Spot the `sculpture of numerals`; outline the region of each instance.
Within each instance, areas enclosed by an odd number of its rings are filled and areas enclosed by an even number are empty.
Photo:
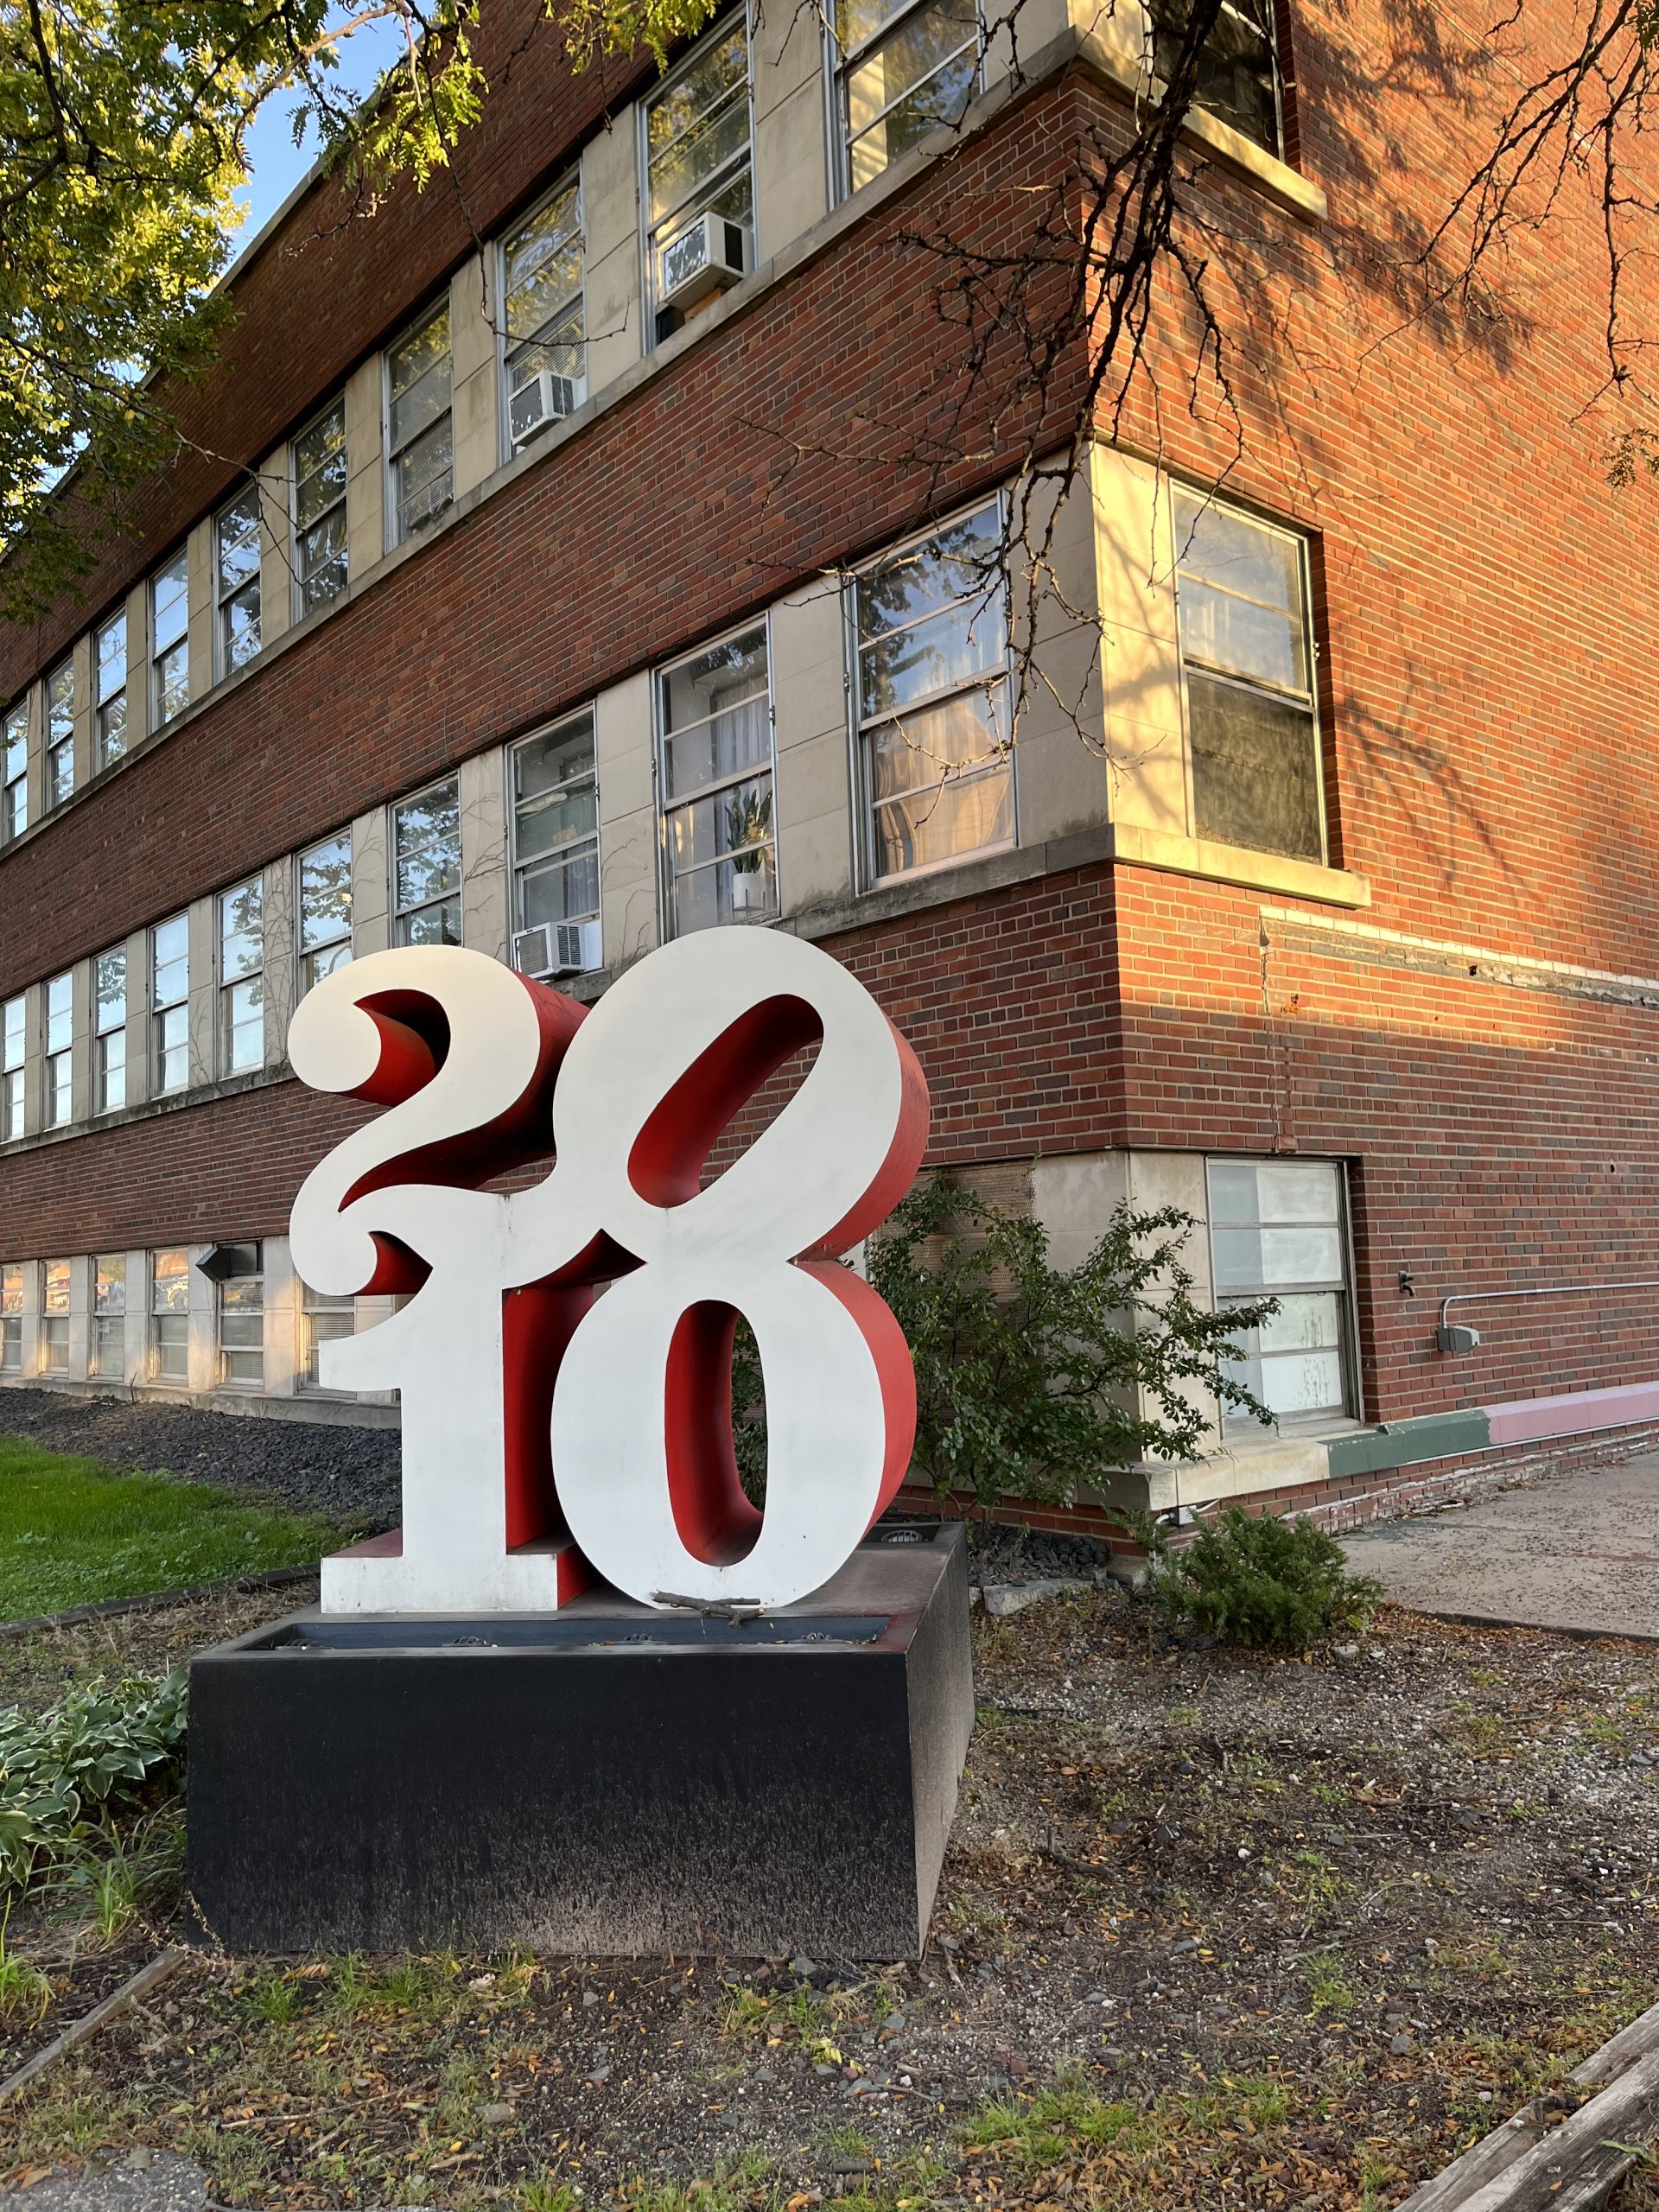
[[[554,1389],[553,1459],[562,1503],[575,1541],[600,1574],[645,1603],[663,1594],[785,1605],[819,1586],[841,1566],[902,1481],[913,1439],[915,1402],[911,1357],[895,1320],[873,1289],[832,1259],[879,1224],[912,1182],[925,1144],[929,1100],[915,1057],[856,978],[817,949],[775,930],[704,931],[660,949],[613,984],[571,1045],[554,1099],[559,1172],[575,1163],[608,1237],[644,1263],[613,1284],[576,1328]],[[737,1480],[729,1419],[729,1354],[736,1314],[748,1320],[761,1355],[769,1463],[764,1516],[749,1505]],[[766,1074],[816,1037],[817,1058],[777,1118],[706,1188],[698,1185],[709,1147]]]
[[[410,1303],[372,1331],[320,1347],[320,1378],[328,1388],[399,1390],[403,1406],[402,1539],[378,1539],[323,1562],[322,1602],[327,1611],[549,1610],[580,1586],[579,1562],[563,1535],[551,1481],[544,1417],[559,1352],[592,1294],[588,1288],[510,1281],[507,1198],[472,1186],[547,1148],[551,1082],[584,1009],[474,951],[412,947],[370,956],[326,977],[299,1005],[288,1041],[295,1071],[313,1087],[388,1104],[391,1109],[345,1139],[308,1177],[292,1209],[291,1241],[296,1269],[315,1288],[334,1294],[412,1290]],[[593,1234],[543,1205],[543,1236],[578,1255]]]
[[[295,1264],[317,1288],[341,1293],[421,1285],[408,1308],[366,1336],[324,1348],[322,1380],[338,1387],[398,1389],[404,1399],[404,1539],[324,1562],[327,1608],[465,1611],[550,1608],[575,1586],[564,1524],[595,1568],[630,1595],[788,1603],[830,1579],[902,1481],[913,1436],[915,1389],[907,1346],[880,1299],[834,1258],[880,1223],[912,1180],[926,1140],[928,1096],[915,1058],[861,984],[824,953],[781,931],[709,931],[660,950],[625,974],[591,1014],[475,953],[428,948],[372,956],[319,984],[296,1014],[289,1046],[297,1073],[317,1087],[391,1103],[391,1111],[339,1145],[307,1180],[293,1211]],[[769,1458],[766,1514],[750,1506],[738,1483],[730,1427],[730,1344],[739,1313],[755,1332],[766,1383]],[[753,1094],[794,1052],[816,1042],[817,1058],[775,1120],[705,1189],[701,1178],[709,1149]],[[550,1096],[556,1166],[539,1184],[507,1196],[476,1187],[504,1167],[546,1150]],[[617,1278],[591,1306],[592,1283]]]

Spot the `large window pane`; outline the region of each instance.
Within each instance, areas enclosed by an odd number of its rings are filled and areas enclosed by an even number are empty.
[[[1208,1163],[1211,1266],[1218,1306],[1272,1295],[1279,1302],[1276,1313],[1238,1338],[1242,1358],[1228,1367],[1282,1422],[1337,1417],[1351,1412],[1346,1337],[1349,1290],[1342,1175],[1335,1162],[1214,1160]],[[1251,1427],[1248,1415],[1236,1425]]]
[[[322,842],[300,856],[298,922],[302,995],[324,977],[352,958],[352,842],[349,831]]]
[[[242,666],[261,650],[260,559],[260,508],[257,486],[251,486],[217,517],[215,530],[216,590],[219,609],[219,651],[221,672],[229,673]]]
[[[836,13],[843,66],[842,74],[842,119],[849,188],[856,190],[887,168],[934,128],[959,122],[978,83],[980,34],[977,10],[969,0],[936,0],[903,12],[870,0],[843,0]],[[899,19],[881,35],[876,35],[896,14]]]
[[[296,569],[301,614],[331,601],[345,589],[347,580],[346,494],[347,477],[344,399],[338,400],[293,443],[292,461],[294,483]]]
[[[461,854],[458,783],[452,779],[398,805],[393,812],[394,881],[397,941],[404,944],[458,944],[461,941]]]
[[[697,652],[658,674],[658,704],[670,927],[674,933],[724,922],[760,918],[777,912],[777,894],[772,791],[772,732],[767,637],[764,625]]]
[[[745,266],[753,264],[753,224],[748,46],[746,24],[740,19],[731,29],[710,35],[682,72],[653,96],[647,108],[648,255],[653,289],[660,290],[664,252],[705,213],[714,213],[737,225],[746,236]],[[657,336],[661,339],[682,320],[678,309],[669,309],[657,318]]]
[[[1217,20],[1200,54],[1196,88],[1197,104],[1275,156],[1282,149],[1279,83],[1273,20],[1273,0],[1224,0]],[[1190,0],[1147,0],[1154,33],[1154,66],[1166,81],[1173,75],[1190,13]]]
[[[522,443],[558,416],[539,415],[532,406],[522,427],[512,417],[511,399],[544,371],[570,381],[569,400],[579,402],[586,385],[583,241],[578,191],[574,182],[509,235],[503,245],[504,303],[506,336],[505,364],[512,442]]]
[[[393,483],[393,539],[397,543],[434,519],[449,505],[453,488],[449,315],[446,302],[423,321],[387,355],[390,457]]]
[[[558,941],[550,938],[546,950],[555,966],[600,964],[597,798],[592,718],[585,714],[524,741],[512,749],[512,844],[515,891],[515,931],[522,931],[563,924],[588,924],[580,938],[582,960],[572,963],[561,957]]]

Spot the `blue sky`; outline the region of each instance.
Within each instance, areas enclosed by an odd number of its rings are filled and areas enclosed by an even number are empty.
[[[279,206],[310,167],[318,151],[315,130],[308,126],[297,148],[293,138],[293,118],[301,103],[296,94],[283,93],[268,101],[251,126],[246,141],[251,172],[248,188],[238,197],[247,210],[247,218],[233,241],[233,250],[240,251]],[[360,98],[368,92],[397,52],[403,34],[395,18],[370,22],[341,43],[339,80],[341,90]]]

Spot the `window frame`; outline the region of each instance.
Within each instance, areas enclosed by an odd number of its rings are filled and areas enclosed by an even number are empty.
[[[382,455],[385,550],[388,554],[425,536],[454,508],[454,327],[449,291],[447,287],[403,326],[396,338],[385,346],[380,356],[381,376]],[[450,426],[449,492],[447,500],[413,531],[404,532],[400,523],[397,466],[399,455],[436,427],[439,417],[435,417],[394,449],[392,440],[392,357],[416,340],[441,314],[449,324],[445,353],[449,371],[449,397],[445,411]]]
[[[758,924],[775,923],[785,912],[783,879],[779,854],[778,753],[772,612],[769,605],[760,614],[699,640],[696,646],[652,669],[652,791],[657,818],[659,943],[667,944],[679,934],[673,925],[675,876],[669,834],[670,814],[685,810],[716,795],[756,779],[760,771],[753,766],[703,785],[683,799],[671,801],[666,795],[665,741],[683,733],[664,728],[664,700],[666,682],[676,671],[729,642],[759,631],[765,636],[769,778],[772,807],[771,845],[776,897],[771,913],[753,918]],[[704,874],[717,868],[728,855],[721,855],[692,868],[687,874]]]
[[[575,851],[580,844],[592,842],[599,903],[594,918],[600,930],[600,959],[594,969],[581,971],[592,974],[603,967],[603,868],[597,739],[597,702],[577,709],[505,746],[503,752],[505,812],[507,829],[509,921],[509,954],[514,939],[528,926],[524,918],[521,884],[522,874]],[[515,756],[522,747],[545,739],[551,739],[585,719],[588,723],[594,750],[592,776],[594,795],[594,827],[591,834],[551,851],[544,851],[528,860],[522,859],[518,849],[518,805],[516,794]]]
[[[47,980],[42,985],[41,1129],[67,1128],[74,1119],[73,1082],[74,992],[75,971],[73,968]],[[53,1042],[53,1024],[60,1020],[67,1027],[67,1040],[55,1046]],[[54,1009],[52,995],[62,988],[67,1004]],[[56,1109],[60,1098],[65,1107],[60,1116]]]
[[[125,755],[130,748],[130,664],[129,607],[124,604],[93,629],[92,635],[92,772],[95,776]],[[118,626],[121,632],[121,683],[106,693],[102,686],[105,667],[104,642]],[[118,699],[123,708],[119,745],[111,750],[105,718]]]
[[[581,299],[582,368],[579,406],[584,404],[591,387],[587,368],[589,345],[587,282],[588,272],[587,211],[579,162],[504,229],[492,248],[494,296],[500,303],[495,330],[499,435],[498,465],[505,466],[539,444],[547,433],[543,429],[518,445],[512,440],[510,416],[510,355],[514,349],[537,342],[529,339],[514,341],[509,328],[506,264],[509,241],[559,200],[566,190],[575,189],[577,232],[581,238],[582,281],[577,296]]]
[[[1338,1233],[1343,1281],[1336,1294],[1338,1320],[1338,1361],[1344,1403],[1343,1411],[1319,1410],[1300,1419],[1275,1417],[1271,1433],[1304,1439],[1323,1430],[1349,1428],[1363,1424],[1363,1389],[1349,1158],[1338,1154],[1279,1155],[1240,1152],[1204,1154],[1205,1231],[1212,1311],[1224,1312],[1228,1299],[1247,1303],[1256,1299],[1306,1294],[1294,1285],[1223,1294],[1217,1287],[1213,1238],[1216,1227],[1211,1179],[1211,1166],[1332,1166],[1336,1172],[1338,1192]],[[1219,1408],[1222,1440],[1264,1433],[1253,1416]],[[1329,1293],[1330,1285],[1318,1285],[1317,1291]]]
[[[214,613],[214,680],[222,681],[251,664],[263,652],[263,562],[264,525],[262,486],[256,476],[240,492],[214,512],[212,523],[213,591]],[[226,518],[251,494],[253,504],[251,534],[257,556],[252,575],[227,590],[224,569],[224,524]],[[256,596],[253,649],[243,661],[234,664],[231,658],[228,617],[230,608],[251,589]],[[238,543],[246,543],[246,533]]]
[[[747,146],[751,185],[750,248],[753,273],[762,263],[761,222],[756,174],[755,76],[753,60],[754,27],[748,0],[741,0],[700,30],[686,54],[638,100],[636,188],[642,262],[642,354],[647,358],[676,333],[658,334],[658,263],[661,249],[655,244],[658,232],[672,222],[703,187],[696,188],[654,223],[651,213],[650,118],[652,108],[695,68],[703,48],[718,43],[741,22],[745,36]],[[733,176],[738,173],[734,157],[730,157]]]
[[[1274,100],[1274,143],[1268,146],[1195,94],[1194,107],[1201,113],[1278,162],[1286,162],[1288,141],[1285,79],[1281,44],[1279,10],[1276,0],[1263,0],[1264,24],[1251,23],[1250,29],[1266,34]],[[1147,53],[1155,57],[1160,28],[1148,8],[1146,21]],[[1235,0],[1220,0],[1220,14],[1238,18],[1245,14]]]
[[[40,1331],[36,1370],[42,1376],[67,1376],[69,1372],[73,1309],[72,1262],[67,1258],[41,1261],[40,1268],[41,1303],[39,1312]],[[54,1273],[60,1269],[63,1304],[56,1308],[50,1303],[54,1294]],[[54,1361],[51,1356],[55,1344],[62,1346],[62,1361]]]
[[[29,1263],[22,1262],[0,1262],[0,1375],[22,1376],[22,1325],[26,1309],[27,1288],[26,1279]],[[6,1304],[15,1292],[16,1301],[15,1310]]]
[[[291,569],[290,621],[296,626],[347,596],[351,583],[348,496],[350,475],[350,448],[346,398],[343,389],[315,411],[289,438],[287,449],[289,552]],[[338,494],[303,527],[299,522],[298,506],[301,476],[298,458],[299,445],[336,412],[340,419],[340,452],[346,463]],[[302,550],[302,537],[316,530],[337,508],[341,512],[344,563],[338,588],[311,603],[307,601],[307,576]]]
[[[838,206],[880,180],[874,176],[863,186],[853,181],[847,82],[850,71],[859,60],[894,34],[900,23],[932,4],[932,0],[906,0],[893,16],[854,48],[842,48],[833,3],[826,8],[823,19],[823,78],[826,96],[828,139],[833,201]],[[982,0],[975,0],[976,53],[973,83],[963,113],[984,93],[989,41]],[[895,164],[890,160],[878,175],[887,175]],[[893,101],[882,112],[883,117],[900,102]],[[862,137],[875,125],[871,124],[857,135]]]
[[[873,785],[868,771],[865,728],[879,718],[863,713],[861,683],[862,656],[857,594],[862,578],[992,505],[996,509],[998,531],[1007,529],[1007,493],[1000,487],[986,498],[969,502],[924,529],[900,538],[850,572],[843,593],[843,626],[853,822],[855,883],[862,896],[893,885],[925,879],[1014,850],[1020,843],[1020,782],[1014,720],[1014,644],[1011,606],[1003,608],[1004,642],[1001,666],[1009,721],[1008,778],[1010,830],[1007,839],[884,875],[876,873],[878,852]],[[987,688],[996,677],[989,667],[928,695],[932,700]]]
[[[9,845],[24,835],[30,827],[29,798],[29,726],[31,718],[30,690],[27,689],[8,706],[0,721],[0,842]],[[13,747],[21,743],[21,766],[16,774],[10,773]]]
[[[213,1285],[214,1341],[216,1361],[215,1386],[218,1389],[263,1393],[266,1383],[265,1281],[263,1240],[251,1240],[259,1262],[258,1269],[238,1272],[218,1281]],[[247,1313],[257,1311],[259,1319],[257,1351],[247,1345],[226,1341],[225,1329],[227,1314],[226,1294],[233,1285],[251,1283],[258,1285],[257,1307],[229,1307],[228,1312]],[[257,1377],[235,1376],[229,1368],[232,1358],[257,1358],[259,1370]]]
[[[124,941],[92,957],[92,1071],[94,1115],[122,1111],[128,1103],[126,1095],[130,1038],[130,964],[128,944]],[[122,1007],[119,1022],[105,1022],[99,972],[104,962],[119,958],[122,968]],[[110,1101],[110,1041],[118,1036],[121,1040],[120,1075],[122,1096],[117,1101]]]
[[[189,1247],[153,1248],[146,1255],[147,1302],[144,1366],[146,1381],[168,1388],[189,1389],[189,1358],[191,1345],[190,1275],[191,1265]],[[162,1371],[162,1341],[156,1325],[159,1319],[181,1318],[184,1324],[182,1340],[184,1370],[182,1376],[168,1376]],[[161,1278],[156,1262],[176,1253],[184,1262],[177,1277],[184,1285],[183,1307],[157,1307],[156,1292]],[[172,1270],[166,1280],[174,1280]]]
[[[149,995],[152,1039],[151,1096],[156,1097],[181,1096],[190,1088],[190,966],[189,918],[188,907],[151,926],[149,932]],[[171,926],[175,922],[182,922],[185,929],[185,987],[181,997],[162,1003],[158,996],[156,941],[160,931]],[[165,1016],[181,1007],[184,1014],[184,1036],[181,1046],[168,1047],[165,1043]],[[183,1051],[185,1072],[182,1083],[168,1085],[162,1081],[168,1049]]]
[[[29,996],[27,988],[0,1003],[0,1142],[18,1141],[28,1134],[27,1077],[29,1027]],[[11,1054],[14,1027],[18,1039],[16,1058]],[[14,1026],[11,1017],[13,1008],[18,1009],[18,1019]]]
[[[333,969],[333,966],[307,982],[307,961],[344,944],[346,960],[334,963],[334,967],[348,964],[353,957],[353,895],[356,853],[352,824],[348,823],[340,830],[314,841],[294,855],[293,895],[296,971],[296,1005]],[[344,932],[308,948],[304,942],[305,920],[304,873],[306,861],[326,847],[343,842],[346,849],[346,917]]]
[[[92,1255],[92,1294],[88,1339],[88,1376],[100,1379],[115,1379],[125,1383],[127,1363],[125,1341],[127,1255],[124,1252]],[[101,1349],[105,1324],[117,1320],[122,1348],[118,1370],[106,1370],[102,1362]],[[103,1304],[105,1269],[118,1262],[121,1300],[118,1308]],[[117,1279],[111,1272],[111,1281]]]
[[[76,791],[75,732],[78,689],[73,652],[60,659],[48,673],[42,685],[42,816],[48,815],[67,803]],[[67,730],[61,736],[54,733],[54,717],[60,706],[54,694],[61,680],[66,683],[67,704]],[[67,754],[67,780],[60,789],[60,769]]]
[[[1203,508],[1236,516],[1269,535],[1288,540],[1296,547],[1302,603],[1303,640],[1310,682],[1305,697],[1262,680],[1243,677],[1193,657],[1200,677],[1243,692],[1308,710],[1320,840],[1319,860],[1304,855],[1278,855],[1309,865],[1331,867],[1331,823],[1325,779],[1324,728],[1319,698],[1320,645],[1314,601],[1311,536],[1292,524],[1283,524],[1238,502],[1219,499],[1212,489],[1175,477],[1169,481],[1172,539],[1171,593],[1174,602],[1176,649],[1179,664],[1185,796],[1192,836],[1203,836],[1198,823],[1189,682],[1189,658],[1181,629],[1180,580],[1183,554],[1175,500],[1183,493],[1198,501]],[[1238,849],[1270,852],[1274,849],[1252,846]]]
[[[459,768],[435,779],[388,805],[387,842],[390,940],[395,948],[412,942],[400,936],[400,928],[406,917],[445,904],[452,895],[459,906],[457,944],[465,944],[466,906],[465,874]],[[402,810],[453,784],[456,792],[456,828],[457,878],[455,891],[405,910],[399,906],[397,817]]]
[[[265,1065],[264,982],[268,964],[265,933],[263,870],[214,894],[215,1052],[218,1075],[223,1079],[257,1073]],[[227,902],[251,889],[257,893],[258,959],[257,966],[232,976],[226,971]],[[235,990],[251,982],[259,984],[259,1055],[252,1063],[240,1068],[232,1064],[232,1042],[237,1027],[234,1020]]]
[[[149,574],[146,592],[149,680],[149,728],[156,734],[181,719],[191,705],[189,556],[188,542]],[[177,635],[163,646],[159,640],[157,584],[181,563],[183,569],[183,625]],[[162,712],[165,688],[162,667],[163,657],[169,657],[181,647],[184,653],[184,699],[170,715]]]
[[[317,1374],[318,1348],[321,1342],[342,1340],[359,1332],[358,1300],[354,1295],[338,1296],[318,1292],[296,1273],[298,1338],[296,1349],[295,1379],[296,1392],[310,1396],[355,1398],[356,1392],[338,1390],[321,1382]],[[319,1338],[315,1332],[315,1320],[320,1313],[350,1313],[351,1327],[336,1336]]]

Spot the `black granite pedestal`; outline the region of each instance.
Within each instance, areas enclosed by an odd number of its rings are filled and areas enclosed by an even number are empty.
[[[974,1715],[965,1561],[960,1529],[921,1523],[879,1529],[811,1599],[750,1623],[650,1609],[593,1592],[554,1615],[442,1618],[299,1614],[202,1654],[191,1666],[188,1814],[189,1887],[204,1934],[240,1951],[494,1949],[518,1942],[558,1954],[768,1956],[804,1951],[819,1959],[912,1959],[922,1949]]]

